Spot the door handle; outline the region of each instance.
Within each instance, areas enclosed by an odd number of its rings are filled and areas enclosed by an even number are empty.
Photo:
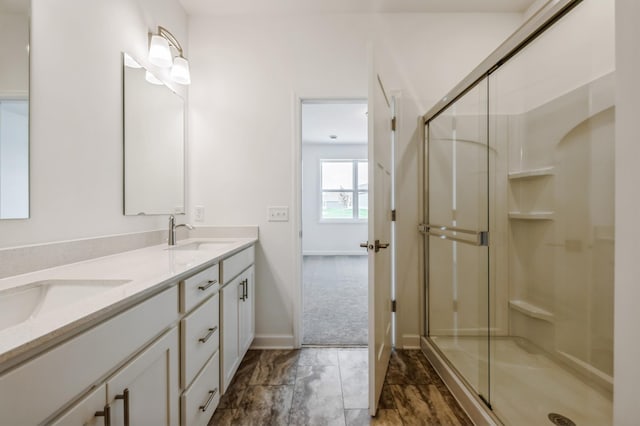
[[[367,251],[375,249],[374,248],[374,246],[369,244],[368,241],[367,241],[359,244],[360,247],[363,248],[367,249]]]
[[[380,249],[385,249],[389,247],[389,243],[380,243],[380,241],[379,240],[375,240],[375,247],[374,245],[375,251],[376,253],[380,251]]]

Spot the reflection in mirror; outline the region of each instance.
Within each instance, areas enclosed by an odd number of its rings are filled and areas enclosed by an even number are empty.
[[[30,0],[0,0],[0,81],[0,219],[21,219],[29,217],[29,22]]]
[[[129,55],[123,52],[124,116],[124,215],[184,214],[184,100],[150,72],[140,65]]]

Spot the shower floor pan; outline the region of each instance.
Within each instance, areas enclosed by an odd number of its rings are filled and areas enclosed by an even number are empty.
[[[542,351],[533,351],[518,344],[515,338],[500,337],[494,340],[490,348],[493,352],[491,368],[491,403],[494,413],[507,425],[550,425],[554,424],[549,418],[549,413],[557,413],[582,426],[591,425],[603,426],[612,424],[612,393],[589,382],[554,360]],[[431,339],[439,349],[460,372],[471,385],[477,388],[480,375],[479,372],[478,345],[482,343],[478,337],[432,337]]]

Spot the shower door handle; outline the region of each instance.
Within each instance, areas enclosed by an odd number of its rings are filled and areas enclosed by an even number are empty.
[[[426,232],[427,235],[462,243],[477,246],[489,246],[489,235],[488,231],[479,231],[460,228],[452,226],[435,225],[430,224],[425,226]],[[469,235],[472,239],[460,238],[459,234]]]

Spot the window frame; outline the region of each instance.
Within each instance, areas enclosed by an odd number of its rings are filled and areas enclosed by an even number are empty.
[[[342,223],[346,224],[361,223],[368,223],[368,215],[365,219],[360,217],[359,194],[363,192],[368,194],[368,186],[366,190],[360,190],[358,187],[358,164],[363,163],[368,164],[368,159],[357,158],[353,159],[347,158],[332,159],[328,158],[321,158],[319,161],[319,180],[318,185],[319,189],[318,193],[319,205],[319,223],[326,224],[337,224]],[[325,189],[323,186],[323,163],[352,163],[352,189]],[[352,199],[352,218],[327,218],[323,216],[323,194],[326,192],[341,193],[351,193]]]

